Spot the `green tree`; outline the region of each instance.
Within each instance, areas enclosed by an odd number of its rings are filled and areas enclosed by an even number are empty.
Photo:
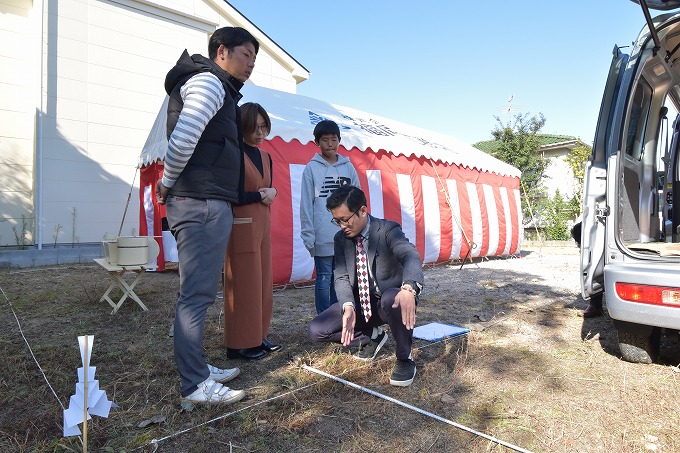
[[[545,123],[545,118],[540,112],[539,115],[530,117],[529,114],[518,114],[504,124],[500,117],[495,117],[497,124],[492,132],[495,142],[491,154],[495,157],[517,168],[522,172],[520,190],[523,215],[525,219],[531,219],[537,212],[537,206],[533,206],[534,203],[539,202],[542,197],[542,179],[549,162],[545,156],[537,151],[541,144],[538,135]]]
[[[551,240],[566,240],[571,237],[567,227],[567,221],[571,218],[569,202],[564,199],[558,189],[552,198],[550,198],[544,206],[541,213],[542,223],[545,228],[546,239]]]
[[[583,188],[585,172],[585,167],[588,159],[592,153],[592,148],[584,143],[579,139],[576,145],[565,158],[565,160],[571,170],[576,181],[576,190],[573,198],[569,201],[570,217],[575,219],[581,212],[581,204],[583,197]]]

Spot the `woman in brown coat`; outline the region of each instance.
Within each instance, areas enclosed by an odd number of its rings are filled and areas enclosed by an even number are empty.
[[[244,147],[244,182],[239,204],[233,206],[234,218],[233,227],[225,258],[224,283],[225,342],[228,357],[253,360],[265,357],[268,353],[281,349],[280,345],[273,344],[267,338],[272,315],[273,287],[270,224],[270,206],[278,193],[272,186],[272,163],[271,156],[257,147],[270,132],[271,122],[267,112],[257,103],[246,103],[241,106],[241,119]]]

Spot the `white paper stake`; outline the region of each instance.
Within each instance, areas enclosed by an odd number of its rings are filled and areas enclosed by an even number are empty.
[[[79,341],[81,353],[81,357],[83,360],[84,378],[85,376],[82,395],[83,401],[82,408],[83,406],[83,453],[87,453],[87,444],[88,446],[87,435],[88,431],[87,428],[88,414],[87,410],[88,404],[88,389],[89,363],[91,355],[93,336],[86,336],[82,337],[79,337]],[[81,340],[84,338],[84,345]]]
[[[93,344],[93,340],[94,336],[90,335],[91,336],[79,336],[78,338],[80,349],[81,359],[85,369],[90,362]]]
[[[83,423],[83,452],[87,453],[87,421],[94,415],[107,418],[113,403],[107,399],[105,391],[99,388],[99,382],[95,378],[96,367],[90,367],[90,362],[94,336],[78,336],[78,339],[83,367],[77,369],[78,381],[75,394],[71,396],[68,409],[64,410],[64,437],[73,436],[82,434],[77,424]]]

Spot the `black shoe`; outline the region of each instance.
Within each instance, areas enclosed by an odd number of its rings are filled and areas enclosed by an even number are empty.
[[[254,348],[235,349],[227,348],[227,357],[230,359],[258,360],[263,358],[268,355],[268,352],[264,350],[259,347],[252,347]]]
[[[270,342],[267,338],[266,338],[262,340],[262,344],[259,349],[261,349],[268,352],[275,352],[281,350],[283,346],[279,344],[275,344]]]
[[[395,367],[390,378],[390,384],[396,386],[403,386],[401,387],[409,386],[413,382],[416,372],[416,367],[415,362],[411,359],[401,360],[397,359]]]
[[[358,351],[354,355],[354,357],[360,360],[365,361],[369,361],[374,359],[377,355],[380,350],[387,340],[387,335],[385,331],[382,331],[376,338],[371,340],[367,345],[360,346]]]
[[[601,306],[590,304],[589,303],[588,307],[578,314],[580,316],[584,318],[591,318],[601,316],[603,315],[603,311]]]

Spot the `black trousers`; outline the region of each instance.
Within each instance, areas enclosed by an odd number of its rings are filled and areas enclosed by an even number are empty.
[[[359,305],[359,301],[355,300],[356,319],[354,333],[354,339],[349,347],[357,347],[368,344],[370,341],[373,328],[383,325],[388,324],[396,343],[396,359],[407,359],[411,353],[413,331],[406,328],[402,322],[401,307],[392,308],[396,296],[401,288],[390,288],[383,293],[380,299],[371,296],[371,307],[372,315],[367,324]],[[312,341],[319,342],[330,342],[341,343],[342,327],[342,302],[334,304],[313,319],[309,326],[309,334]]]

